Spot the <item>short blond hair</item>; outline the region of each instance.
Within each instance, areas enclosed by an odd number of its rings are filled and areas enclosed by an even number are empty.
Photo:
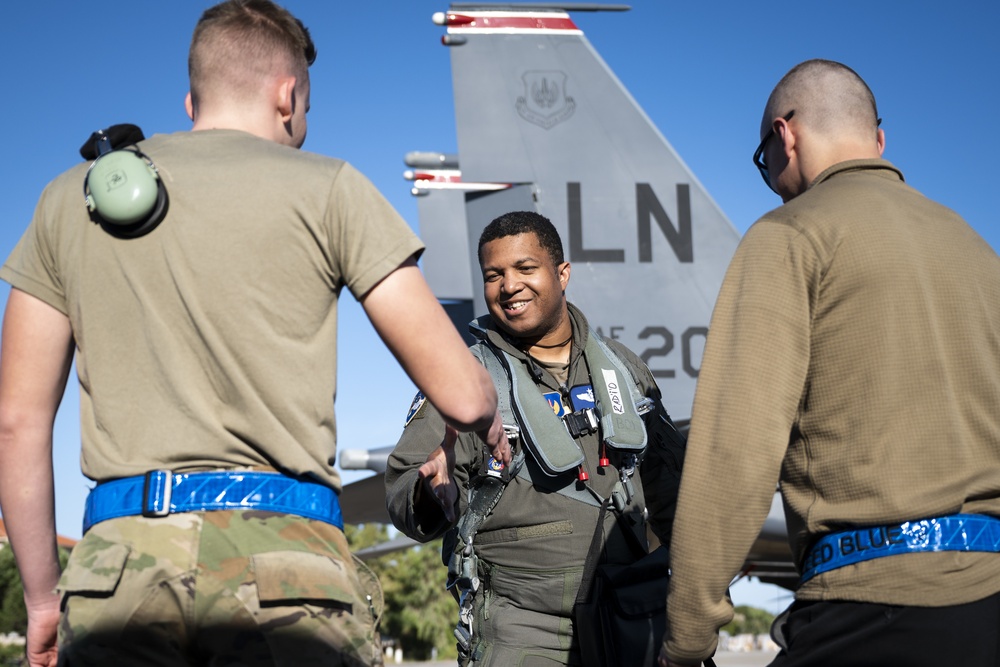
[[[252,99],[258,92],[264,77],[288,74],[307,82],[308,68],[316,59],[316,50],[307,28],[287,10],[268,0],[228,0],[210,8],[203,13],[194,31],[189,54],[189,72],[192,103],[197,110],[199,102],[216,95],[238,100]]]

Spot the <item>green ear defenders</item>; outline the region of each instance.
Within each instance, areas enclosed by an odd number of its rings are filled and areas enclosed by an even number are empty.
[[[96,156],[87,173],[84,183],[85,201],[92,220],[113,236],[124,239],[136,238],[151,232],[165,217],[169,205],[166,190],[151,159],[134,146],[135,141],[144,139],[140,129],[134,126],[114,126],[95,132],[80,151],[86,159]]]

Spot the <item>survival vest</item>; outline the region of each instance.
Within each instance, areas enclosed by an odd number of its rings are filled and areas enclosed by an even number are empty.
[[[478,340],[470,349],[488,371],[497,390],[498,406],[505,428],[517,427],[521,444],[506,470],[499,471],[491,459],[485,467],[487,472],[472,480],[468,494],[468,505],[458,524],[449,564],[447,587],[456,591],[459,603],[459,621],[454,632],[458,645],[459,665],[466,665],[475,658],[476,643],[473,636],[473,601],[480,587],[478,560],[474,547],[475,535],[498,502],[511,476],[517,475],[530,482],[530,477],[524,462],[527,451],[546,475],[555,476],[581,465],[586,460],[583,450],[548,403],[525,365],[489,340],[483,317],[470,323],[470,330]],[[611,494],[611,501],[620,512],[626,507],[634,494],[631,480],[647,443],[646,428],[642,416],[654,408],[654,402],[645,396],[628,367],[594,331],[590,330],[583,352],[594,394],[594,412],[602,441],[608,446],[625,454],[625,462],[619,470],[620,478]],[[575,500],[599,507],[605,500],[588,485],[567,484],[557,492]]]

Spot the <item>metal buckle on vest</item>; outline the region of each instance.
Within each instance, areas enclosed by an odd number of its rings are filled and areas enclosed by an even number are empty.
[[[579,411],[566,414],[562,417],[571,436],[576,439],[597,431],[599,423],[596,415],[596,411],[592,408],[586,408]]]
[[[644,397],[636,401],[635,405],[638,415],[642,416],[652,411],[655,406],[655,401],[648,397]]]
[[[169,470],[153,470],[145,473],[142,501],[142,517],[160,517],[167,516],[170,512],[173,473]]]
[[[632,481],[638,462],[638,457],[634,454],[628,454],[623,457],[622,465],[619,471],[620,477],[626,497],[627,502],[631,502],[635,494],[634,486]]]

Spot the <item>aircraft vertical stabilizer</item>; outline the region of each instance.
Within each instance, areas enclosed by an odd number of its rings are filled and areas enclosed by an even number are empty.
[[[619,339],[643,358],[656,376],[671,414],[682,419],[689,416],[710,316],[725,270],[740,238],[734,227],[587,40],[567,11],[559,6],[453,3],[449,11],[433,18],[448,29],[442,41],[451,51],[458,145],[457,169],[450,178],[454,188],[443,193],[433,178],[415,179],[415,192],[433,192],[420,206],[420,229],[429,249],[423,265],[439,297],[460,300],[477,315],[485,312],[475,248],[480,231],[495,215],[512,210],[534,209],[551,219],[563,238],[566,256],[573,268],[568,297],[585,311],[593,326],[606,336]],[[457,241],[468,244],[468,266],[460,266],[452,247]],[[452,217],[430,216],[432,207],[450,197]],[[433,253],[434,238],[452,237],[448,251]],[[571,9],[620,9],[625,8],[566,4]],[[464,221],[458,210],[458,191],[464,200]]]
[[[515,210],[536,210],[549,218],[559,230],[572,271],[567,297],[583,309],[593,327],[606,336],[618,339],[642,357],[656,377],[670,414],[686,429],[713,305],[740,235],[573,22],[569,11],[623,10],[628,7],[578,3],[522,4],[453,3],[447,13],[435,14],[434,21],[448,29],[441,42],[450,48],[459,154],[409,153],[406,174],[419,198],[420,232],[427,246],[422,262],[426,278],[462,333],[474,315],[486,312],[475,245],[482,230],[496,215]],[[776,494],[769,516],[743,570],[764,580],[794,589],[797,577],[786,537],[780,499]],[[347,522],[386,521],[381,474],[344,487],[343,497]],[[391,446],[367,453],[362,465],[380,471]]]

